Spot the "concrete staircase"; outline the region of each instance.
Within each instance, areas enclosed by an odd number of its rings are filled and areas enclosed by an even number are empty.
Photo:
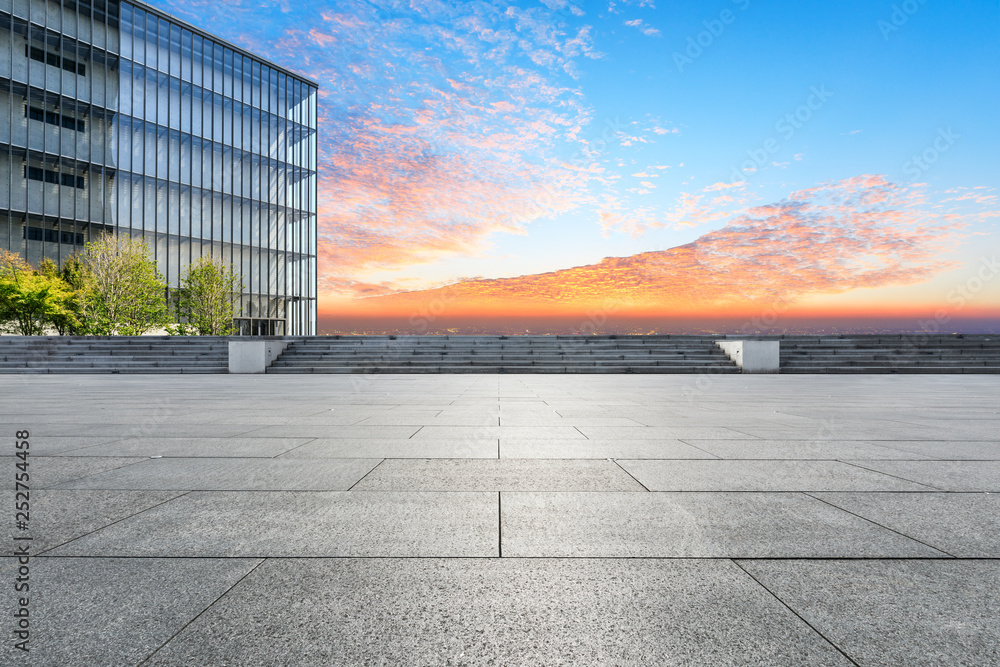
[[[36,337],[0,336],[0,373],[32,374],[37,373],[228,373],[228,343],[225,337],[182,337],[160,336],[125,337],[64,337],[56,336]]]
[[[903,334],[899,335],[785,336],[766,338],[781,340],[780,373],[787,373],[1000,373],[1000,335],[941,335]]]
[[[330,336],[294,340],[268,369],[267,373],[700,373],[738,373],[739,369],[714,343],[715,337],[707,336],[603,336]]]
[[[289,347],[267,369],[267,373],[739,373],[737,366],[713,343],[721,336],[602,336],[347,336],[285,337]],[[780,341],[780,373],[1000,373],[1000,335],[903,335],[804,335],[729,337]],[[0,341],[0,373],[228,373],[228,338],[151,336],[135,337],[33,337],[1,336]]]

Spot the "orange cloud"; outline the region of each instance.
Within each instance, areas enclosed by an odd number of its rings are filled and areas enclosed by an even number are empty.
[[[953,245],[965,223],[910,206],[916,194],[912,188],[892,184],[880,176],[863,176],[795,192],[781,202],[749,209],[720,229],[706,234],[691,243],[666,250],[605,259],[596,264],[516,278],[468,280],[441,289],[402,293],[359,300],[355,311],[399,316],[426,309],[430,303],[444,303],[452,314],[567,314],[600,308],[650,314],[692,315],[748,313],[774,303],[790,303],[809,295],[917,283],[954,266],[940,256]]]
[[[320,290],[321,295],[371,293],[365,274],[429,262],[451,255],[474,255],[487,247],[491,236],[500,233],[522,234],[531,221],[579,207],[586,199],[586,187],[598,172],[574,172],[559,155],[590,119],[580,91],[567,79],[576,58],[595,58],[589,28],[566,32],[550,10],[494,7],[472,3],[456,6],[421,0],[388,12],[366,3],[346,0],[309,31],[289,29],[277,47],[300,62],[302,70],[323,83],[320,116],[318,231]],[[517,55],[526,56],[540,66],[529,69]]]

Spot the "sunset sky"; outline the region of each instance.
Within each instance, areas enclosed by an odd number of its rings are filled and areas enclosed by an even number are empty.
[[[813,3],[749,0],[637,0],[498,2],[366,1],[161,0],[151,3],[320,82],[320,332],[370,330],[417,332],[525,329],[570,331],[747,329],[770,330],[883,328],[1000,331],[1000,128],[1000,7],[981,0],[847,0]]]

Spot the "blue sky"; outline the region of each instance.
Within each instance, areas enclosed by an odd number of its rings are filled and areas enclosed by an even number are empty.
[[[479,279],[504,278],[513,304],[531,276],[585,266],[602,278],[601,259],[661,252],[708,238],[716,250],[725,230],[762,218],[760,252],[795,255],[803,272],[832,257],[840,267],[804,291],[788,287],[796,302],[843,313],[882,305],[932,308],[977,267],[986,251],[1000,248],[996,197],[1000,82],[1000,8],[996,3],[843,1],[832,3],[765,2],[761,0],[545,2],[266,2],[255,0],[221,3],[169,1],[159,7],[318,80],[321,86],[321,309],[333,310],[362,296],[369,306],[400,292],[463,284],[474,302]],[[893,231],[894,244],[860,245],[825,243],[818,259],[788,240],[788,219],[773,214],[781,202],[791,202],[813,224],[847,228],[861,211]],[[728,293],[704,294],[702,311],[746,293],[729,268]],[[671,306],[652,275],[648,298],[628,297],[646,309]],[[977,308],[999,307],[1000,279],[977,293]],[[744,244],[735,250],[750,266],[768,263]],[[858,252],[873,254],[863,281],[853,260]],[[595,297],[566,288],[564,305]],[[841,202],[835,207],[813,201],[818,191]],[[499,312],[508,307],[499,295],[490,301]]]

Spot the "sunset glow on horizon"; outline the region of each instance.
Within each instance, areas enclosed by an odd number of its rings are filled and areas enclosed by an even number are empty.
[[[908,12],[891,2],[854,0],[805,6],[755,0],[670,3],[654,0],[451,2],[442,0],[304,2],[165,0],[152,3],[319,82],[319,332],[484,333],[692,332],[755,329],[761,331],[1000,331],[1000,211],[996,109],[1000,100],[1000,7],[978,2],[918,3]]]

